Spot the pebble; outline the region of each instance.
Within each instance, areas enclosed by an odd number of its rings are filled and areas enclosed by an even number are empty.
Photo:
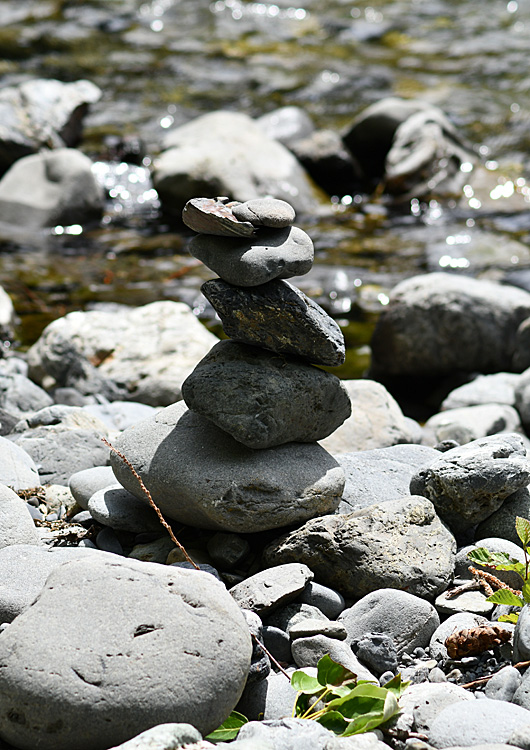
[[[88,503],[93,494],[99,490],[103,489],[115,483],[116,479],[113,471],[110,466],[99,466],[76,472],[70,476],[68,485],[73,496],[78,505],[85,510],[88,509]]]
[[[339,640],[345,640],[347,636],[347,631],[341,623],[332,622],[326,619],[308,618],[294,624],[290,627],[288,632],[290,637],[293,641],[300,638],[310,637],[316,635],[323,635],[329,638],[333,638]]]
[[[317,667],[319,660],[326,654],[358,676],[358,678],[378,684],[378,680],[371,671],[362,665],[346,642],[320,634],[291,641],[291,647],[293,658],[298,667]]]
[[[285,201],[276,199],[254,199],[233,206],[232,211],[235,217],[240,221],[249,222],[257,227],[282,228],[291,226],[294,222],[296,214],[292,206]]]
[[[336,590],[323,585],[313,580],[308,582],[305,588],[298,597],[297,601],[316,607],[327,617],[334,621],[346,607],[344,597]]]
[[[290,563],[262,571],[248,578],[244,581],[230,589],[230,593],[239,606],[257,613],[263,616],[295,599],[303,590],[308,582],[313,579],[313,574],[307,566],[296,563]]]
[[[106,527],[99,531],[96,537],[96,544],[99,549],[104,551],[113,553],[120,556],[124,554],[124,550],[113,529],[109,527]]]
[[[506,666],[496,673],[487,683],[484,690],[486,698],[504,701],[511,702],[522,681],[521,673],[514,667],[510,666]]]
[[[88,509],[93,519],[103,525],[114,529],[133,532],[150,531],[157,531],[160,527],[160,522],[156,513],[145,501],[140,500],[117,483],[95,492],[91,497],[88,503]]]
[[[218,532],[209,539],[207,545],[207,549],[210,556],[215,564],[219,565],[222,570],[231,570],[244,560],[250,552],[250,545],[247,540],[236,534]]]
[[[283,630],[272,625],[265,625],[263,628],[263,641],[266,647],[279,663],[289,664],[292,663],[291,641],[289,635]]]

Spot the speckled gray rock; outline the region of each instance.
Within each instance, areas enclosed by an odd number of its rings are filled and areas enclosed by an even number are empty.
[[[298,596],[297,601],[317,607],[320,611],[330,619],[336,619],[345,608],[345,601],[343,596],[335,590],[311,580],[306,586],[302,593]]]
[[[315,606],[296,601],[283,606],[267,617],[267,623],[281,629],[288,634],[294,625],[309,619],[315,619],[327,620],[324,614]],[[306,584],[309,585],[311,581]]]
[[[332,454],[362,451],[390,446],[400,443],[413,443],[413,435],[410,424],[404,416],[399,405],[383,385],[370,379],[343,380],[352,404],[352,414],[333,434],[321,441],[322,446]]]
[[[346,628],[348,635],[347,640],[349,644],[368,633],[384,633],[394,640],[398,654],[410,653],[419,647],[425,648],[429,643],[432,635],[441,622],[434,607],[423,599],[406,592],[392,589],[381,589],[368,594],[340,614],[339,620]]]
[[[111,466],[99,466],[75,472],[71,476],[68,484],[73,496],[80,507],[86,510],[88,507],[88,503],[92,495],[99,490],[103,489],[115,483],[115,477]]]
[[[243,614],[221,584],[208,574],[128,560],[111,561],[95,558],[67,562],[51,573],[43,590],[30,609],[12,622],[0,639],[0,737],[24,750],[38,746],[46,750],[102,750],[131,738],[154,725],[171,721],[190,723],[205,735],[223,722],[240,698],[249,668],[251,648],[250,636]],[[57,650],[57,631],[70,633]]]
[[[244,287],[254,287],[278,278],[283,279],[306,274],[312,267],[314,256],[313,243],[308,235],[297,227],[273,230],[263,229],[256,237],[240,239],[199,235],[194,237],[189,246],[189,252],[228,283]]]
[[[141,733],[132,739],[110,749],[111,750],[177,750],[178,748],[187,747],[202,740],[202,736],[195,727],[189,724],[168,723],[155,726]]]
[[[258,742],[269,742],[271,749],[278,750],[386,750],[387,746],[383,743],[378,741],[374,733],[369,733],[364,736],[358,736],[343,738],[337,737],[317,722],[292,718],[283,718],[278,720],[254,721],[244,725],[239,732],[238,741],[251,740],[256,748]],[[233,750],[238,750],[236,742]]]
[[[249,533],[295,523],[336,509],[344,486],[344,473],[335,460],[318,445],[295,443],[255,452],[237,442],[206,419],[186,410],[184,404],[175,404],[124,431],[115,442],[116,447],[124,453],[148,486],[155,502],[168,516],[187,524],[207,528],[244,533]],[[117,480],[134,495],[141,496],[135,479],[119,459],[110,457]]]
[[[470,579],[472,577],[468,567],[471,566],[487,572],[492,570],[475,562],[471,563],[468,557],[468,553],[478,547],[484,547],[492,552],[503,552],[520,562],[524,563],[524,554],[521,547],[506,539],[495,537],[477,539],[477,542],[473,545],[468,545],[458,550],[455,563],[455,577]],[[521,589],[523,583],[521,577],[514,571],[495,570],[495,576],[506,583],[512,588],[517,589]]]
[[[470,629],[482,625],[488,624],[488,620],[485,617],[465,612],[467,613],[459,613],[452,615],[439,625],[433,633],[429,643],[430,654],[433,659],[439,660],[448,658],[447,650],[445,646],[445,641],[450,634],[465,629]]]
[[[352,413],[348,394],[338,377],[292,357],[271,353],[254,346],[226,340],[215,345],[182,384],[182,395],[189,409],[207,418],[239,442],[253,449],[263,449],[291,442],[315,442],[332,433]]]
[[[32,412],[53,404],[53,400],[49,394],[22,374],[6,374],[0,373],[0,408],[4,409],[15,416],[22,416],[28,412]]]
[[[485,694],[487,698],[496,700],[511,701],[522,680],[520,672],[514,666],[508,666],[503,668],[498,672],[494,674],[492,678],[487,683],[485,689]]]
[[[515,662],[530,660],[530,607],[526,604],[521,610],[514,632],[513,645],[513,654]]]
[[[237,204],[232,207],[232,211],[235,217],[240,221],[246,221],[258,227],[283,228],[291,226],[294,222],[296,214],[292,206],[284,200],[262,198],[252,200]]]
[[[400,375],[441,375],[455,371],[478,372],[511,371],[513,349],[518,326],[530,313],[530,294],[520,289],[487,281],[447,273],[432,273],[410,278],[400,283],[390,292],[390,301],[379,318],[371,343],[373,355],[372,369],[375,374]]]
[[[486,698],[481,700],[458,702],[447,707],[438,714],[430,726],[428,734],[430,744],[437,748],[448,748],[458,745],[466,747],[480,744],[505,743],[515,729],[526,724],[530,723],[530,712],[520,706],[502,701],[497,701]]]
[[[399,701],[402,710],[400,715],[392,721],[392,725],[398,728],[405,728],[408,724],[408,729],[425,734],[438,714],[447,707],[458,702],[475,700],[475,695],[471,692],[452,683],[434,684],[425,682],[418,684],[410,685],[404,692]]]
[[[517,412],[511,405],[490,403],[458,408],[442,411],[428,419],[425,423],[422,440],[425,444],[434,445],[445,440],[454,440],[462,445],[486,436],[504,432],[524,432]]]
[[[482,521],[499,508],[507,497],[518,489],[527,485],[530,479],[530,462],[526,457],[526,450],[520,436],[515,434],[502,434],[483,438],[445,452],[430,466],[419,470],[411,479],[410,488],[411,493],[425,496],[433,502],[438,513],[456,533],[461,533]]]
[[[507,741],[509,746],[508,748],[504,748],[501,750],[510,750],[514,746],[526,750],[530,750],[530,723],[524,726],[516,728],[512,733]]]
[[[359,661],[346,641],[328,637],[320,634],[309,637],[299,638],[292,641],[291,646],[293,658],[298,667],[317,667],[318,663],[326,653],[335,661],[351,671],[361,679],[378,683],[377,677]]]
[[[500,372],[486,375],[479,375],[469,382],[452,390],[441,403],[441,410],[453,409],[482,404],[503,404],[516,407],[516,387],[521,377],[518,373]]]
[[[263,616],[295,599],[313,577],[311,570],[307,566],[294,563],[282,565],[254,574],[230,589],[230,593],[239,606],[257,613]]]
[[[482,538],[493,537],[498,537],[509,541],[517,546],[521,547],[521,542],[515,530],[515,521],[517,516],[525,518],[530,517],[530,492],[528,487],[523,487],[512,494],[505,500],[500,508],[489,516],[476,527],[475,534],[475,538],[478,544]]]
[[[378,502],[383,502],[410,495],[409,487],[411,478],[418,469],[431,463],[439,457],[439,452],[430,447],[412,444],[401,444],[378,449],[345,453],[334,455],[345,472],[346,482],[338,513],[348,513]]]
[[[495,605],[487,601],[486,595],[481,591],[465,591],[455,595],[451,595],[450,590],[442,593],[436,598],[434,603],[437,610],[440,614],[446,615],[450,615],[461,612],[467,612],[480,615],[487,617],[491,615]],[[466,581],[459,579],[453,582],[455,586],[462,584]]]
[[[380,678],[385,673],[391,672],[395,674],[398,668],[398,656],[396,647],[393,639],[388,635],[380,633],[365,633],[363,636],[353,641],[352,646],[354,652],[356,656],[368,669]]]
[[[405,590],[420,597],[433,598],[447,587],[453,575],[456,546],[454,538],[435,513],[432,503],[424,498],[410,496],[384,503],[376,504],[347,515],[330,515],[312,520],[268,545],[264,552],[265,565],[274,565],[297,561],[307,564],[313,571],[318,581],[337,588],[345,597],[359,598],[372,591],[386,587]]]
[[[344,337],[337,323],[317,304],[289,282],[279,279],[254,287],[241,288],[227,283],[219,278],[203,283],[201,290],[221,318],[226,335],[233,339],[265,348],[275,352],[298,355],[316,364],[335,366],[342,364],[345,358]]]
[[[34,525],[33,520],[24,501],[20,499],[16,493],[7,486],[0,484],[0,549],[7,546],[21,544],[40,545],[40,537]]]
[[[345,640],[347,636],[346,630],[341,623],[330,621],[326,619],[308,618],[292,625],[289,630],[289,634],[292,640],[320,635],[339,640]]]
[[[150,531],[159,531],[161,527],[157,514],[148,504],[146,500],[142,501],[115,482],[110,486],[97,491],[91,496],[87,508],[95,521],[114,529],[138,533]]]
[[[16,491],[23,489],[27,489],[39,486],[41,482],[36,465],[32,457],[22,448],[6,438],[0,436],[0,483],[7,485]]]

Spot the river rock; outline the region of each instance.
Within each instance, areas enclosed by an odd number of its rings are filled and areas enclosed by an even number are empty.
[[[98,101],[103,93],[96,85],[86,79],[68,83],[52,79],[35,79],[25,81],[18,86],[4,87],[0,93],[0,173],[5,172],[16,160],[36,152],[43,147],[56,149],[65,146],[76,146],[80,138],[83,119],[87,112],[89,105]]]
[[[314,125],[310,117],[305,110],[300,107],[291,105],[272,110],[256,119],[256,123],[265,133],[269,138],[278,141],[289,148],[297,141],[310,135],[314,130]]]
[[[309,581],[302,593],[298,596],[297,601],[316,607],[328,618],[334,620],[346,607],[344,597],[337,591],[314,581]]]
[[[446,440],[454,440],[461,445],[483,437],[504,432],[524,432],[517,411],[511,406],[504,404],[490,403],[452,409],[439,412],[428,419],[424,425],[422,440],[425,444],[435,445]]]
[[[32,457],[22,448],[6,438],[0,436],[0,483],[8,486],[16,491],[40,486],[41,482],[36,465]]]
[[[103,525],[118,530],[133,532],[137,533],[153,531],[159,531],[161,527],[157,514],[148,504],[130,493],[119,484],[115,482],[110,486],[96,491],[89,500],[87,508],[93,519]]]
[[[258,750],[263,750],[261,743],[269,750],[333,750],[386,750],[387,746],[378,740],[374,733],[369,733],[365,735],[343,738],[336,737],[331,731],[314,721],[292,718],[283,718],[249,722],[242,727],[232,750],[250,750],[254,748]],[[238,747],[239,743],[249,742],[249,745]]]
[[[13,545],[25,544],[36,545],[40,545],[40,537],[34,525],[33,520],[25,503],[13,490],[4,485],[0,484],[0,549]]]
[[[429,728],[428,734],[429,742],[434,748],[446,748],[458,746],[467,747],[482,744],[506,743],[513,731],[522,726],[530,723],[530,712],[518,705],[501,701],[485,698],[480,700],[458,702],[446,707],[436,717]]]
[[[522,321],[530,315],[530,293],[514,287],[452,274],[433,273],[410,278],[400,283],[391,291],[389,303],[382,312],[375,329],[371,344],[373,353],[372,370],[373,374],[439,376],[457,371],[474,372],[489,372],[510,371],[512,367],[512,355],[517,328]]]
[[[329,515],[311,520],[268,545],[264,552],[264,563],[270,566],[294,561],[307,564],[319,582],[335,587],[346,597],[358,598],[380,588],[405,589],[412,594],[431,599],[447,587],[453,575],[456,546],[454,538],[437,516],[431,502],[417,496],[410,496],[383,503],[379,503],[346,515]]]
[[[20,374],[0,374],[0,408],[4,409],[12,415],[20,417],[29,412],[32,412],[53,404],[53,399],[49,396],[47,392],[34,383],[28,378]]]
[[[42,152],[25,157],[15,162],[0,180],[0,221],[7,223],[36,229],[49,226],[79,224],[99,220],[103,209],[103,192],[92,171],[92,161],[78,150],[61,148],[52,151]]]
[[[196,318],[186,304],[166,300],[154,302],[139,308],[121,307],[114,311],[98,310],[84,312],[76,311],[52,322],[28,352],[31,379],[41,382],[45,375],[51,375],[59,385],[67,385],[70,371],[75,371],[78,361],[95,364],[100,375],[113,382],[125,400],[137,401],[155,406],[164,406],[180,399],[180,385],[197,363],[218,340]]]
[[[516,373],[500,372],[487,375],[479,375],[471,381],[452,390],[441,403],[441,411],[483,404],[504,404],[509,406],[516,407],[516,388],[522,376]]]
[[[475,697],[473,693],[461,687],[449,682],[436,684],[426,682],[418,684],[413,684],[406,688],[399,701],[401,710],[401,714],[390,724],[398,728],[409,722],[409,728],[417,732],[425,734],[438,714],[448,706],[464,701],[474,701]]]
[[[515,407],[519,413],[521,420],[526,431],[528,432],[530,427],[530,369],[526,369],[519,377],[514,389],[515,401]]]
[[[321,441],[322,446],[334,455],[386,447],[401,443],[413,443],[413,435],[410,426],[396,401],[382,384],[372,380],[358,379],[354,380],[344,380],[343,384],[348,392],[352,406],[351,415],[333,434]]]
[[[202,742],[202,736],[198,730],[190,724],[178,723],[164,723],[146,730],[135,737],[109,750],[175,750],[186,747],[190,750],[196,748],[199,750],[202,744],[205,749],[210,743],[206,745]]]
[[[239,203],[233,206],[232,211],[235,217],[240,221],[249,222],[257,227],[282,228],[288,227],[293,225],[296,215],[294,210],[290,204],[282,200],[261,198]]]
[[[257,123],[243,113],[220,111],[207,114],[168,132],[163,143],[163,154],[156,160],[153,178],[154,186],[159,194],[164,210],[179,217],[185,202],[197,195],[225,195],[242,202],[267,196],[287,201],[299,212],[311,212],[318,204],[315,192],[305,172],[295,158],[283,145],[267,137]]]
[[[510,702],[521,683],[522,679],[520,672],[514,667],[510,665],[503,668],[498,672],[493,675],[486,685],[485,690],[485,697],[496,700],[502,700]]]
[[[525,661],[530,659],[530,607],[526,605],[522,607],[514,630],[513,649],[514,662]],[[525,705],[530,705],[530,695],[529,697]],[[527,684],[525,691],[530,690]]]
[[[290,148],[298,160],[315,182],[320,187],[332,196],[352,195],[353,191],[360,188],[361,180],[360,168],[356,160],[345,148],[339,132],[328,129],[315,131],[306,137],[293,143]]]
[[[304,589],[307,583],[312,580],[313,574],[307,566],[295,563],[281,565],[256,573],[230,589],[230,593],[240,607],[264,616],[281,606],[295,599]]]
[[[289,525],[332,511],[337,507],[344,487],[344,473],[336,461],[317,444],[293,443],[257,452],[240,444],[205,418],[186,410],[184,404],[178,403],[125,430],[115,442],[140,474],[162,512],[180,522],[205,528],[247,533]],[[133,494],[141,497],[137,482],[118,457],[112,456],[111,461],[117,480]]]
[[[297,693],[283,673],[279,672],[271,672],[266,679],[259,683],[246,687],[236,709],[251,721],[260,719],[264,720],[275,719],[291,716]],[[304,668],[302,671],[316,678],[317,669],[313,668]],[[287,670],[290,677],[295,670],[292,667]]]
[[[15,312],[12,300],[2,286],[0,286],[0,336],[4,338],[13,336],[15,321]]]
[[[359,661],[348,644],[344,641],[322,635],[313,636],[292,640],[291,647],[293,658],[298,667],[302,668],[311,667],[317,667],[318,663],[323,656],[327,654],[336,662],[342,665],[358,676],[359,679],[377,683],[378,681],[374,674]]]
[[[392,500],[410,495],[409,487],[411,478],[418,469],[434,462],[439,456],[439,452],[432,448],[425,446],[411,444],[407,445],[397,445],[371,450],[336,454],[335,458],[344,469],[346,482],[338,513],[346,514],[375,503]]]
[[[254,345],[279,353],[297,355],[313,363],[334,366],[343,364],[345,357],[344,337],[337,323],[317,304],[289,282],[277,279],[255,287],[242,288],[231,285],[220,279],[214,279],[203,283],[201,290],[221,318],[226,335],[235,340]]]
[[[479,545],[481,539],[489,537],[498,537],[509,541],[521,548],[521,541],[518,536],[515,527],[515,522],[517,517],[530,518],[530,493],[528,487],[524,487],[508,496],[499,509],[490,515],[478,525],[475,531],[475,539]]]
[[[280,608],[275,610],[272,614],[267,616],[267,624],[280,629],[289,634],[292,627],[297,624],[309,620],[319,619],[325,621],[328,619],[317,607],[297,601],[284,605]],[[272,572],[277,568],[271,568]]]
[[[182,384],[182,395],[189,409],[207,418],[239,442],[253,449],[263,449],[291,442],[314,442],[330,435],[351,413],[350,397],[337,376],[290,357],[271,353],[253,346],[225,340],[215,345]]]
[[[244,687],[250,663],[251,641],[246,622],[236,603],[214,577],[201,572],[133,561],[91,557],[66,563],[53,571],[40,595],[27,612],[15,619],[0,638],[0,738],[26,749],[38,746],[46,750],[101,750],[124,741],[157,724],[173,721],[190,723],[205,735],[221,724],[235,706]],[[68,632],[68,636],[57,649],[57,632]]]
[[[530,479],[530,463],[526,457],[526,451],[521,437],[515,434],[501,434],[483,438],[445,452],[430,466],[418,470],[411,480],[410,487],[411,493],[427,497],[433,502],[438,513],[454,532],[460,534],[486,518],[499,508],[508,496],[529,483]]]
[[[278,278],[283,279],[306,274],[312,267],[314,256],[313,243],[308,235],[296,226],[276,230],[264,229],[252,238],[235,238],[219,237],[203,234],[194,236],[189,246],[190,253],[216,273],[225,281],[236,286],[249,287],[257,286]]]
[[[320,635],[338,640],[344,640],[347,636],[347,632],[342,624],[322,618],[305,618],[305,619],[292,625],[289,631],[290,638],[293,640],[300,638],[305,638]]]
[[[88,504],[90,499],[94,493],[115,483],[115,477],[111,466],[98,466],[76,472],[70,476],[68,485],[73,496],[77,504],[84,510],[88,509]]]
[[[115,401],[110,403],[87,404],[82,408],[87,412],[101,420],[111,432],[121,431],[152,414],[155,412],[155,407],[143,403],[124,401]]]

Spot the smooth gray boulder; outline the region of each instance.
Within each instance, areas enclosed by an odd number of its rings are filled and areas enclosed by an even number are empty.
[[[515,528],[515,524],[517,516],[525,518],[530,517],[530,492],[528,487],[523,487],[512,494],[505,500],[499,509],[494,512],[478,525],[475,531],[475,539],[479,545],[481,539],[489,537],[498,537],[509,541],[520,548],[522,547],[521,541],[518,536]]]
[[[221,318],[226,335],[235,340],[254,345],[279,353],[298,355],[315,364],[334,366],[343,364],[345,357],[344,337],[337,323],[317,304],[289,282],[279,279],[254,287],[243,288],[229,284],[221,279],[212,279],[202,285],[201,290]]]
[[[291,105],[278,108],[261,116],[256,119],[256,123],[266,134],[270,138],[279,142],[288,147],[301,138],[307,137],[314,129],[314,125],[306,110],[300,107]]]
[[[512,432],[524,433],[519,415],[513,407],[506,404],[482,404],[441,411],[431,417],[425,422],[422,439],[423,444],[435,445],[446,440],[453,440],[462,445],[481,438],[499,433]]]
[[[141,500],[133,495],[119,484],[115,482],[113,484],[97,491],[90,498],[87,508],[93,519],[103,525],[114,529],[138,533],[161,530],[161,524],[155,511],[147,503],[147,499]]]
[[[258,124],[244,113],[217,111],[204,115],[168,132],[162,144],[163,152],[155,163],[153,182],[166,212],[179,216],[187,200],[198,195],[225,195],[242,202],[268,196],[287,201],[298,212],[312,212],[318,205],[316,194],[307,175],[294,156],[280,143],[269,138]]]
[[[456,543],[452,535],[439,519],[431,502],[419,496],[408,496],[384,503],[379,503],[346,515],[329,515],[311,520],[269,544],[264,551],[264,563],[269,566],[295,561],[307,564],[319,582],[336,588],[346,597],[358,598],[381,588],[393,588],[407,591],[412,594],[430,599],[446,589],[453,576]]]
[[[290,635],[291,628],[299,623],[312,619],[319,619],[322,621],[328,621],[326,617],[317,607],[297,601],[284,605],[266,618],[267,624],[280,629]],[[271,568],[272,572],[277,568]],[[309,581],[307,585],[313,582]]]
[[[186,410],[184,403],[177,403],[124,431],[115,442],[116,447],[123,452],[142,477],[155,502],[166,515],[183,523],[206,528],[245,533],[281,527],[331,512],[338,506],[344,485],[344,474],[336,461],[317,444],[294,443],[260,451],[255,451],[240,444],[205,418]],[[142,497],[137,481],[118,457],[110,456],[116,478],[127,489],[138,497]]]
[[[103,192],[93,173],[91,160],[81,152],[74,149],[59,148],[52,151],[38,153],[22,158],[14,163],[0,180],[0,222],[37,229],[43,227],[78,224],[99,220],[103,209]]]
[[[418,647],[425,648],[429,643],[432,635],[440,623],[439,616],[432,604],[407,592],[393,589],[383,588],[366,595],[342,612],[338,619],[347,630],[347,643],[351,645],[356,640],[368,633],[381,633],[390,636],[394,642],[398,654],[411,653]]]
[[[256,684],[246,687],[236,709],[251,721],[277,719],[291,716],[297,693],[283,673],[279,672],[271,672],[266,679]],[[317,669],[313,668],[304,668],[302,671],[316,678]],[[295,668],[288,668],[288,673],[291,677]]]
[[[390,293],[390,300],[378,320],[372,339],[372,372],[378,376],[387,375],[442,376],[456,371],[475,372],[495,372],[512,370],[512,355],[516,332],[521,321],[530,316],[530,293],[517,288],[453,274],[432,273],[410,278],[398,284]]]
[[[46,327],[38,340],[28,351],[29,374],[37,383],[50,374],[60,386],[69,385],[69,378],[76,378],[79,363],[86,363],[96,370],[99,380],[85,382],[85,392],[100,393],[101,379],[110,382],[123,399],[163,407],[180,399],[180,385],[197,363],[218,340],[197,319],[186,304],[165,300],[134,308],[122,307],[114,311],[100,310],[76,311],[54,321]]]
[[[391,726],[398,728],[407,728],[425,735],[437,715],[448,706],[464,701],[475,701],[475,695],[471,692],[450,682],[436,683],[423,682],[418,684],[413,684],[406,688],[399,701],[401,712],[397,718],[392,720]]]
[[[244,725],[239,732],[238,739],[234,745],[234,750],[239,750],[238,743],[251,741],[248,750],[252,747],[261,750],[259,743],[269,743],[270,750],[385,750],[388,746],[378,740],[374,733],[358,736],[343,738],[338,737],[318,723],[314,721],[291,718],[283,718],[263,721],[253,721]]]
[[[439,452],[430,447],[412,444],[401,444],[377,449],[336,454],[335,458],[344,469],[346,482],[338,513],[346,514],[372,504],[396,499],[410,495],[409,487],[411,478],[418,469],[431,463],[439,457]]]
[[[295,212],[291,205],[285,201],[274,199],[261,198],[263,199],[256,199],[237,204],[232,207],[232,211],[234,215],[239,221],[248,222],[257,227],[284,228],[293,225],[295,218]]]
[[[25,544],[36,545],[41,545],[40,538],[29,511],[23,500],[10,488],[0,483],[0,549],[13,545]]]
[[[115,483],[115,476],[111,466],[99,466],[79,471],[71,475],[68,485],[73,496],[78,505],[84,510],[88,510],[88,502],[94,493]]]
[[[230,593],[241,608],[249,610],[263,616],[267,615],[274,610],[294,600],[302,592],[313,577],[313,573],[307,566],[295,563],[291,563],[271,568],[252,575],[230,589]]]
[[[110,749],[111,750],[176,750],[187,747],[191,750],[198,743],[202,743],[202,736],[198,730],[190,724],[178,723],[164,723],[146,730],[135,737],[121,744]]]
[[[314,250],[312,240],[304,231],[297,227],[290,227],[282,229],[263,229],[253,237],[245,238],[220,237],[203,234],[195,236],[190,243],[189,248],[190,253],[218,275],[224,282],[243,287],[254,287],[267,283],[274,279],[284,279],[306,274],[311,268],[314,260]]]
[[[513,698],[516,691],[520,685],[522,680],[521,673],[514,667],[509,665],[496,672],[487,683],[485,689],[485,694],[487,698],[510,702]]]
[[[330,619],[336,619],[346,606],[344,598],[338,591],[313,581],[309,581],[302,593],[298,597],[296,601],[317,607],[322,613]]]
[[[16,416],[20,417],[27,413],[36,411],[53,404],[53,400],[49,394],[22,374],[2,374],[0,376],[0,408],[1,408]]]
[[[433,503],[437,512],[455,533],[459,534],[484,520],[500,507],[506,498],[517,490],[528,485],[530,478],[530,462],[526,457],[526,450],[522,438],[518,434],[507,433],[482,438],[442,453],[438,459],[429,466],[419,469],[411,479],[409,492],[429,498]]]
[[[182,385],[182,396],[190,410],[207,418],[239,442],[253,449],[263,449],[292,442],[315,442],[329,435],[350,415],[351,407],[349,395],[338,377],[292,357],[271,353],[254,346],[226,340],[217,343],[198,364]]]
[[[328,654],[334,662],[339,663],[352,672],[360,679],[378,683],[377,677],[365,666],[359,660],[353,652],[349,644],[344,641],[321,634],[299,638],[292,640],[291,647],[293,658],[299,668],[317,667],[319,662],[324,655]]]
[[[486,375],[479,375],[469,382],[454,389],[444,399],[440,407],[442,411],[452,409],[483,404],[503,404],[516,407],[516,388],[519,381],[522,376],[516,373],[502,372]]]
[[[8,486],[16,491],[40,486],[41,482],[36,465],[32,457],[22,448],[6,438],[0,436],[0,483]]]
[[[449,748],[457,745],[465,747],[483,744],[506,743],[514,730],[530,722],[530,711],[511,703],[484,698],[480,700],[458,702],[446,707],[436,717],[429,728],[428,741],[434,748]]]
[[[247,624],[237,604],[214,577],[202,572],[128,560],[111,561],[92,557],[66,563],[51,573],[42,592],[28,610],[12,622],[0,638],[0,738],[25,750],[38,746],[44,750],[101,750],[125,741],[155,725],[168,722],[190,723],[205,735],[221,724],[237,703],[245,683],[250,664],[251,642]],[[68,636],[57,649],[57,632],[68,632]]]

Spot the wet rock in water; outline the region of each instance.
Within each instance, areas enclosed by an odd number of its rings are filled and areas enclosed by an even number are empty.
[[[268,566],[297,561],[308,565],[319,582],[335,587],[346,597],[358,598],[372,591],[385,587],[406,590],[412,594],[431,599],[447,587],[453,575],[456,546],[454,538],[438,517],[431,502],[415,495],[373,505],[346,515],[329,515],[311,520],[268,545],[264,552],[264,562]]]
[[[33,520],[25,503],[13,490],[4,485],[0,484],[0,549],[12,545],[16,545],[23,544],[40,545],[40,537],[34,525]]]
[[[317,184],[330,195],[350,195],[361,187],[361,175],[360,168],[355,158],[347,152],[339,134],[331,130],[318,130],[306,137],[291,144],[290,148],[302,165]]]
[[[410,488],[411,493],[429,498],[433,503],[439,515],[455,533],[460,534],[484,520],[500,507],[506,498],[517,490],[526,486],[530,480],[530,462],[526,457],[526,449],[521,437],[515,434],[500,434],[483,438],[445,452],[429,466],[419,469],[411,479]]]
[[[289,148],[297,141],[310,135],[314,130],[314,125],[311,119],[305,110],[300,107],[294,106],[286,106],[274,110],[256,119],[256,123],[264,132],[268,138],[278,141]]]
[[[233,339],[261,347],[279,353],[297,355],[313,363],[334,366],[343,364],[345,357],[344,337],[337,323],[317,304],[289,282],[277,279],[255,287],[242,288],[227,283],[219,278],[203,283],[201,290],[221,318],[226,335]]]
[[[242,222],[249,222],[256,227],[285,228],[293,225],[295,218],[295,212],[292,206],[285,201],[274,199],[267,199],[263,198],[248,201],[234,205],[232,210],[235,217]]]
[[[0,221],[9,224],[19,225],[36,229],[49,226],[79,224],[99,220],[103,209],[103,192],[92,172],[92,162],[87,156],[74,149],[57,149],[53,151],[43,152],[25,157],[15,162],[0,180]]]
[[[422,439],[425,444],[435,445],[446,440],[453,440],[462,445],[478,439],[498,433],[524,432],[517,411],[511,406],[504,404],[490,403],[445,410],[432,416],[425,422]]]
[[[314,442],[332,433],[351,413],[350,399],[340,380],[336,376],[293,358],[268,352],[255,347],[231,341],[220,341],[201,361],[182,385],[182,395],[189,409],[207,418],[238,441],[252,449],[263,449],[291,442]]]
[[[251,642],[245,618],[222,584],[206,573],[132,561],[93,558],[65,563],[50,575],[41,594],[23,617],[16,618],[0,639],[0,737],[21,747],[41,747],[45,750],[101,750],[124,741],[157,724],[174,721],[192,724],[204,735],[224,722],[241,695],[250,666]],[[57,632],[70,633],[57,649]]]
[[[198,195],[225,195],[242,202],[270,195],[275,198],[288,201],[299,212],[311,213],[318,205],[318,199],[307,175],[294,156],[280,143],[269,138],[255,121],[243,113],[217,111],[200,117],[167,133],[162,145],[164,150],[160,157],[156,160],[153,181],[165,211],[179,217],[186,201]]]
[[[249,287],[257,286],[278,278],[284,279],[307,273],[313,264],[314,253],[313,244],[309,236],[297,227],[288,227],[283,229],[274,230],[266,228],[262,230],[253,238],[238,239],[213,237],[209,235],[198,235],[192,239],[189,248],[191,254],[220,276],[225,281],[236,286]]]
[[[375,329],[371,344],[373,353],[372,372],[382,376],[404,375],[437,376],[460,371],[473,372],[511,371],[514,342],[518,326],[530,313],[530,294],[520,289],[492,282],[442,273],[433,273],[411,278],[399,283],[391,292],[389,305],[382,312]]]
[[[34,460],[25,450],[6,438],[0,436],[0,483],[8,486],[12,488],[16,491],[33,488],[41,485],[41,481]]]
[[[155,416],[129,428],[115,441],[116,447],[124,453],[143,478],[157,504],[170,518],[198,527],[245,533],[280,527],[330,512],[337,507],[344,485],[344,472],[332,457],[316,444],[293,443],[256,452],[237,442],[206,419],[186,410],[184,404],[178,403],[158,412]],[[140,498],[136,480],[118,458],[110,457],[118,482]]]
[[[124,399],[162,407],[180,398],[180,385],[196,364],[218,340],[196,318],[186,304],[170,301],[160,301],[136,308],[123,307],[113,311],[97,310],[85,312],[76,311],[54,321],[46,327],[40,338],[27,352],[31,378],[39,383],[45,375],[50,375],[61,385],[68,384],[69,374],[76,369],[78,362],[95,363],[98,375],[113,383]],[[94,393],[99,393],[98,383],[94,382]]]
[[[15,310],[11,298],[4,289],[0,285],[0,337],[3,338],[9,337],[13,335],[15,320]]]
[[[52,79],[37,79],[26,81],[17,86],[3,88],[0,95],[0,174],[6,171],[16,160],[34,153],[43,147],[52,148],[71,147],[77,145],[81,135],[83,119],[88,110],[88,106],[100,99],[102,92],[96,85],[87,80],[66,83]]]
[[[458,387],[451,391],[443,401],[440,407],[442,411],[470,406],[496,404],[502,404],[518,408],[516,401],[517,388],[522,376],[516,373],[501,372],[488,375],[479,375],[470,382]]]
[[[307,566],[295,563],[280,565],[253,575],[230,589],[230,593],[239,606],[264,616],[293,600],[303,591],[308,582],[312,580],[313,574]]]

